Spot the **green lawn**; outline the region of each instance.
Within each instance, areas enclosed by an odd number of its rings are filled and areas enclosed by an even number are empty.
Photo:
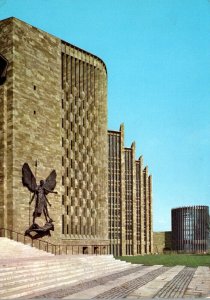
[[[115,257],[118,259],[136,264],[153,265],[162,265],[169,266],[182,265],[190,267],[205,266],[206,266],[210,267],[210,255],[201,255],[191,254],[193,255],[187,254],[164,254],[160,255],[154,255],[134,256],[129,256]]]

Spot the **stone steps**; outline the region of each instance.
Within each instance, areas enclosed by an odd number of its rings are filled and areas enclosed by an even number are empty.
[[[0,259],[0,299],[10,299],[22,297],[27,297],[57,288],[76,283],[85,281],[91,278],[97,278],[106,274],[110,274],[134,267],[130,264],[116,260],[110,255],[103,255],[99,256],[93,255],[68,255],[56,256],[46,253],[38,253],[37,249],[9,240],[0,240],[0,251],[4,259]],[[12,253],[12,249],[14,249],[12,259],[9,259],[8,253]],[[24,251],[27,251],[27,257],[24,257]],[[7,246],[5,251],[5,245]],[[18,249],[19,252],[15,251]]]
[[[47,264],[40,267],[37,265],[34,267],[28,266],[28,268],[19,266],[19,268],[15,268],[8,270],[6,267],[5,271],[1,269],[0,278],[0,287],[9,285],[9,281],[12,280],[16,282],[22,281],[20,282],[27,281],[29,276],[32,278],[38,273],[39,278],[45,279],[46,278],[50,278],[56,275],[56,276],[63,275],[67,274],[68,275],[72,274],[73,275],[90,272],[95,270],[99,270],[103,269],[103,271],[123,268],[124,264],[120,266],[112,262],[92,262],[93,265],[89,265],[85,262],[82,264],[78,262],[72,263],[65,260],[65,264],[61,261],[62,264],[51,265]]]
[[[70,299],[99,299],[128,298],[132,299],[159,298],[195,298],[199,297],[210,298],[210,271],[209,267],[188,268],[184,266],[165,267],[158,265],[152,266],[134,265],[114,259],[112,255],[67,255],[57,256],[41,252],[42,253],[33,252],[33,248],[24,247],[21,243],[17,244],[13,241],[8,240],[6,249],[5,242],[0,242],[0,252],[4,254],[4,259],[0,258],[0,299],[14,299],[18,298],[27,299],[31,298]],[[11,255],[13,247],[20,250],[16,257],[15,251]],[[27,257],[24,257],[24,252],[19,249],[27,249]],[[10,247],[10,257],[5,255]]]
[[[54,256],[53,254],[45,252],[45,251],[34,248],[29,245],[20,243],[9,239],[4,237],[0,237],[0,250],[1,248],[0,255],[0,259],[10,259],[15,257],[16,258],[24,258],[31,257]]]
[[[46,273],[42,273],[37,269],[34,273],[30,271],[26,273],[31,276],[24,275],[21,273],[17,275],[15,274],[8,279],[5,283],[3,281],[0,291],[0,299],[11,299],[29,295],[38,292],[51,289],[52,288],[64,287],[66,285],[83,281],[92,278],[101,276],[105,274],[117,272],[124,269],[129,268],[126,266],[122,266],[111,264],[104,263],[106,264],[93,265],[92,270],[88,270],[84,267],[72,268],[67,266],[68,269],[64,269],[58,270],[53,272],[49,266],[46,267]]]
[[[72,256],[74,257],[69,256],[65,256],[61,257],[59,256],[52,259],[37,260],[27,259],[27,261],[23,260],[24,259],[16,260],[18,259],[9,261],[1,260],[1,264],[4,268],[4,273],[7,272],[7,275],[8,274],[14,270],[22,270],[30,268],[28,267],[33,267],[34,269],[39,268],[39,269],[44,268],[47,266],[51,267],[49,268],[54,268],[58,267],[61,268],[62,266],[66,266],[66,262],[72,266],[77,266],[79,261],[81,264],[85,263],[85,268],[87,269],[89,265],[92,266],[92,262],[95,263],[97,262],[98,266],[102,263],[109,263],[109,262],[113,263],[113,258],[112,256],[108,257],[103,256],[103,260],[101,260],[101,257],[92,256],[92,258],[90,255],[83,258],[81,258],[76,255]],[[125,262],[115,261],[115,265],[127,265],[129,264]],[[1,269],[0,271],[0,278],[1,276]]]

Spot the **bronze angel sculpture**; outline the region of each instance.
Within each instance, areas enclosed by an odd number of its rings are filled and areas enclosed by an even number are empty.
[[[46,196],[49,193],[53,193],[57,194],[57,192],[53,191],[56,185],[56,171],[54,170],[52,171],[45,181],[40,179],[40,183],[41,184],[37,185],[35,176],[33,174],[28,164],[26,163],[25,162],[22,168],[22,181],[23,185],[29,189],[29,191],[33,193],[33,195],[29,203],[30,204],[32,203],[35,198],[35,208],[33,214],[33,226],[35,223],[35,219],[41,216],[43,212],[47,223],[51,223],[54,221],[50,218],[47,205],[51,206]]]

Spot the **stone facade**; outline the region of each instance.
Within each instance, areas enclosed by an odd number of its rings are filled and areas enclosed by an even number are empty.
[[[154,253],[163,253],[164,251],[171,250],[172,244],[172,235],[171,231],[167,231],[165,232],[155,232],[153,233],[154,239]]]
[[[108,215],[107,210],[107,142],[106,138],[107,126],[106,75],[106,68],[102,61],[83,51],[64,42],[62,42],[62,125],[62,214],[62,238],[65,243],[71,241],[75,243],[79,240],[84,244],[96,244],[100,239],[100,243],[107,243],[107,238]]]
[[[119,131],[108,130],[109,159],[108,174],[108,181],[109,217],[109,228],[110,252],[116,255],[133,255],[149,253],[153,253],[153,242],[152,219],[152,177],[148,175],[148,167],[143,168],[143,159],[142,155],[137,161],[135,158],[135,143],[132,144],[130,148],[124,148],[124,127],[122,124]]]
[[[32,221],[33,207],[29,207],[30,194],[28,190],[22,186],[21,175],[21,169],[24,162],[28,162],[37,179],[45,179],[53,168],[57,173],[57,182],[56,189],[59,195],[47,195],[52,205],[50,209],[50,215],[55,222],[55,229],[49,241],[56,243],[73,243],[92,245],[108,243],[107,186],[107,134],[106,67],[100,59],[51,35],[25,23],[15,18],[10,18],[0,22],[0,53],[5,56],[9,63],[6,82],[0,88],[0,227],[9,228],[23,233]]]
[[[57,174],[56,195],[49,194],[48,199],[52,205],[49,209],[50,216],[54,220],[55,230],[50,237],[42,238],[52,243],[60,245],[61,252],[68,246],[74,245],[80,251],[89,253],[99,246],[104,250],[111,242],[110,251],[116,255],[131,255],[153,253],[152,212],[152,177],[148,175],[148,167],[143,167],[143,157],[135,160],[135,142],[128,148],[124,148],[124,125],[120,126],[120,131],[108,131],[108,144],[107,140],[107,76],[106,67],[102,60],[91,54],[15,18],[10,18],[0,22],[0,52],[9,62],[6,81],[0,88],[0,228],[5,228],[22,233],[32,224],[32,215],[34,207],[29,205],[32,195],[22,184],[22,167],[25,162],[29,164],[38,181],[46,178],[54,168]],[[38,218],[40,226],[45,223],[44,218]]]

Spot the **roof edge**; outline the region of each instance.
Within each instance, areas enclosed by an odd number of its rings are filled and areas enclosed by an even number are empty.
[[[20,19],[12,16],[13,17],[4,18],[6,19],[1,19],[0,22],[10,20],[16,20],[34,28],[41,31],[54,37],[61,41],[61,43],[65,43],[70,46],[89,55],[90,55],[101,62],[105,69],[107,75],[107,68],[105,62],[100,58],[94,54],[83,49],[64,40],[57,36],[35,26],[28,23],[27,22]]]

